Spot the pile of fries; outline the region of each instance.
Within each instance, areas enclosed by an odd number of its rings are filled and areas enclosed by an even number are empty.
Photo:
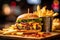
[[[52,31],[59,30],[60,30],[60,19],[56,18],[54,20],[53,18],[52,27]]]
[[[55,14],[53,11],[54,10],[50,10],[46,9],[46,6],[45,6],[41,9],[39,5],[37,7],[37,11],[33,12],[33,14],[35,14],[40,17],[47,17],[45,16],[52,17],[53,17],[58,15],[57,11]]]

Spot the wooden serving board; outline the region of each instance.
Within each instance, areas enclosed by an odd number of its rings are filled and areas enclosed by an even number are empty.
[[[19,38],[28,39],[42,39],[52,37],[58,35],[60,35],[59,33],[51,33],[51,35],[44,37],[26,37],[14,35],[6,35],[0,34],[0,37],[12,38],[18,38],[21,39]]]

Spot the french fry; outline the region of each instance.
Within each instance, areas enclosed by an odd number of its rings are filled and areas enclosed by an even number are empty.
[[[54,13],[53,16],[57,16],[58,14],[59,13]]]

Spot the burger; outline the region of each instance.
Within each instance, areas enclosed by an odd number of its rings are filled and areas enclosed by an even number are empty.
[[[41,24],[42,18],[40,18],[36,15],[31,13],[27,14],[28,13],[24,14],[23,14],[17,17],[16,24],[17,29],[25,31],[26,29],[28,32],[41,31],[42,29],[42,22]]]

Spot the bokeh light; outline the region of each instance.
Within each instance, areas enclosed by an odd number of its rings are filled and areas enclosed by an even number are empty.
[[[11,12],[11,10],[9,6],[7,5],[9,4],[4,4],[3,7],[3,11],[5,15],[9,15]]]
[[[41,0],[28,0],[26,1],[30,4],[40,4],[41,2]]]
[[[59,1],[58,0],[54,0],[52,6],[52,7],[55,12],[59,12]]]

